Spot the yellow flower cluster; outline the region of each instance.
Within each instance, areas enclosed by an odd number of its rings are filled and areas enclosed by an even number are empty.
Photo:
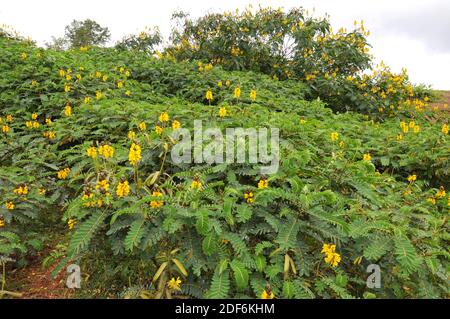
[[[443,134],[448,135],[449,131],[449,125],[447,124],[445,124],[443,125],[441,130]]]
[[[202,187],[202,183],[197,179],[199,178],[196,178],[192,181],[191,185],[191,189],[195,189],[200,190]]]
[[[182,282],[178,276],[176,279],[173,276],[170,281],[167,284],[168,288],[174,290],[181,290],[180,287],[180,285]]]
[[[5,222],[4,221],[1,217],[0,220],[0,228],[4,227],[5,226]]]
[[[250,97],[254,102],[256,99],[257,94],[255,89],[252,89],[250,93]]]
[[[7,125],[3,125],[2,128],[2,133],[6,134],[10,131],[10,127]]]
[[[244,193],[244,198],[247,203],[253,203],[254,201],[254,197],[253,192],[249,191]]]
[[[96,147],[92,146],[87,149],[87,156],[93,158],[91,159],[95,159],[97,156],[97,151]]]
[[[40,125],[39,122],[35,121],[26,121],[25,124],[27,128],[35,129],[39,128]]]
[[[446,196],[446,192],[443,186],[441,186],[439,190],[436,194],[436,198],[439,199],[441,199],[445,197]]]
[[[105,145],[100,145],[98,149],[98,153],[104,157],[105,159],[112,158],[114,154],[114,148],[111,146],[107,144],[103,144]]]
[[[211,90],[208,90],[205,95],[206,101],[207,99],[209,103],[210,102],[213,100],[213,95]]]
[[[127,196],[130,192],[130,188],[129,184],[127,180],[120,182],[119,183],[116,190],[116,195],[119,197],[123,197]]]
[[[417,177],[416,175],[409,175],[407,178],[407,180],[411,183],[415,181],[416,181]]]
[[[363,160],[366,161],[371,161],[372,157],[370,153],[366,153],[364,154],[363,155]]]
[[[161,126],[157,125],[156,124],[155,129],[156,134],[161,135],[163,131],[163,128]]]
[[[6,209],[10,210],[14,210],[15,206],[13,202],[9,201],[5,203],[5,205]]]
[[[259,189],[263,189],[268,188],[269,183],[267,179],[261,179],[258,183],[258,187]]]
[[[67,225],[68,223],[69,230],[71,230],[75,227],[77,222],[76,221],[76,220],[71,218],[70,220],[69,218]]]
[[[130,140],[134,140],[136,136],[135,132],[133,131],[129,131],[127,136]]]
[[[332,141],[337,141],[339,138],[339,133],[336,132],[332,132],[330,136],[330,137]]]
[[[28,186],[24,185],[22,185],[13,190],[17,195],[27,195],[29,191]]]
[[[240,87],[236,87],[234,90],[234,96],[235,98],[239,98],[241,94],[241,90]],[[256,94],[255,97],[256,99]]]
[[[140,122],[138,126],[140,131],[145,131],[146,129],[146,123],[144,122]]]
[[[335,252],[336,245],[332,244],[323,244],[322,250],[321,253],[323,253],[326,255],[325,259],[324,259],[326,263],[330,264],[333,267],[335,267],[340,263],[341,259],[341,255]]]
[[[99,180],[96,185],[96,189],[103,193],[107,193],[105,194],[109,195],[108,191],[109,189],[109,184],[107,180],[105,179],[101,179],[103,180]]]
[[[166,112],[164,112],[160,114],[159,117],[159,121],[162,122],[168,122],[170,118],[169,114]]]
[[[134,166],[142,159],[141,152],[141,148],[138,144],[132,143],[131,148],[130,146],[129,154],[128,158],[131,165]]]
[[[275,297],[274,293],[271,290],[269,286],[267,286],[263,291],[261,295],[261,299],[274,299]]]
[[[153,200],[150,202],[150,206],[153,208],[157,208],[160,207],[164,205],[164,201],[162,200]],[[152,194],[153,197],[161,197],[164,195],[161,192],[157,191],[153,191]]]
[[[55,132],[51,131],[45,131],[44,133],[43,131],[43,136],[48,139],[50,140],[55,138],[56,136]]]
[[[223,118],[227,115],[227,111],[226,107],[222,106],[221,108],[220,106],[219,113],[219,117]]]
[[[175,130],[179,129],[181,127],[181,123],[177,120],[174,120],[172,123],[172,129]]]
[[[67,179],[68,176],[70,172],[70,168],[67,167],[57,172],[57,177],[62,180]]]

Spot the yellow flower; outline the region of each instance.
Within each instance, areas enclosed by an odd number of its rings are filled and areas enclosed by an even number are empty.
[[[268,188],[269,183],[267,179],[261,179],[258,183],[258,187],[259,189],[263,189]]]
[[[27,58],[27,55],[24,51],[21,55],[21,59],[24,60],[28,59]]]
[[[96,185],[96,189],[101,191],[103,192],[107,192],[109,189],[109,184],[107,180],[105,179],[101,179],[103,180],[99,180]]]
[[[96,93],[96,99],[99,100],[103,97],[103,96],[102,92],[98,91]]]
[[[13,116],[10,114],[6,116],[6,121],[9,122],[13,122],[14,120]]]
[[[265,291],[264,289],[261,295],[261,299],[274,299],[275,297],[274,293],[269,289],[266,288]]]
[[[78,49],[82,52],[86,52],[88,49],[88,47],[86,46],[82,46]]]
[[[57,174],[58,179],[64,180],[65,178],[66,180],[70,172],[70,168],[67,167],[62,170],[58,171]]]
[[[38,114],[34,113],[31,115],[31,117],[34,121],[35,120],[38,118]]]
[[[76,76],[76,77],[79,82],[82,78],[81,74],[77,73]]]
[[[227,80],[226,83],[227,88],[229,88],[231,84],[230,80]]]
[[[256,96],[257,94],[255,89],[254,89],[252,90],[251,90],[250,94],[250,98],[254,101],[256,100]]]
[[[7,133],[11,130],[10,129],[8,125],[3,125],[2,128],[2,132],[6,134]]]
[[[170,118],[168,113],[166,112],[164,112],[160,114],[159,117],[159,121],[162,122],[168,122]]]
[[[90,97],[86,96],[85,98],[84,96],[84,102],[85,104],[89,104],[90,102]]]
[[[219,80],[217,84],[219,88],[222,88],[223,87],[223,83],[222,80]]]
[[[407,180],[411,183],[415,181],[416,181],[417,177],[416,175],[409,175],[407,178]]]
[[[138,145],[134,143],[132,143],[132,144],[129,151],[129,156],[128,156],[130,164],[133,166],[134,166],[142,159],[141,152],[141,147]]]
[[[227,115],[227,111],[225,107],[223,105],[222,107],[220,107],[219,111],[219,115],[222,119],[223,118]]]
[[[337,141],[339,138],[339,133],[335,132],[332,132],[330,136],[332,141]]]
[[[102,79],[105,83],[107,81],[108,77],[107,75],[103,75]]]
[[[334,267],[336,267],[339,263],[341,261],[341,257],[340,254],[336,253],[335,250],[336,246],[333,244],[323,244],[322,250],[321,253],[323,253],[326,255],[325,259],[324,259],[326,263],[328,263]]]
[[[131,97],[131,93],[132,94],[130,90],[126,90],[125,95],[129,97],[130,95]]]
[[[119,183],[116,190],[116,193],[118,197],[123,197],[127,196],[130,192],[130,187],[128,181],[125,180],[125,181]]]
[[[118,88],[122,88],[124,84],[122,83],[124,82],[120,81],[117,83],[117,86]]]
[[[0,228],[4,227],[5,225],[5,224],[4,220],[0,218]]]
[[[50,139],[50,140],[55,138],[56,137],[56,133],[52,131],[45,131],[44,133],[43,131],[43,136],[48,139]]]
[[[340,141],[339,143],[339,147],[342,148],[345,146],[345,145],[344,141]]]
[[[87,156],[93,158],[91,159],[95,159],[97,156],[97,151],[96,147],[92,146],[87,149]]]
[[[178,276],[176,280],[173,276],[170,281],[167,284],[170,289],[177,290],[181,290],[180,287],[180,285],[182,282]]]
[[[436,203],[436,199],[433,197],[431,197],[427,199],[427,202],[431,203],[429,204],[435,205]]]
[[[236,87],[234,90],[234,96],[235,98],[239,98],[241,93],[241,91],[240,87]]]
[[[446,196],[446,192],[443,186],[441,186],[439,190],[436,194],[436,198],[439,199],[444,198]]]
[[[135,139],[136,135],[134,131],[129,131],[127,136],[129,136],[127,137],[131,140]]]
[[[141,131],[145,131],[146,129],[146,123],[144,122],[140,122],[139,125],[139,130]]]
[[[181,123],[177,120],[174,120],[172,123],[172,129],[175,130],[179,129],[181,127]]]
[[[321,253],[329,254],[330,253],[334,253],[335,251],[336,245],[332,244],[323,244],[322,250]]]
[[[26,185],[22,185],[12,191],[18,195],[27,195],[29,191],[27,186]]]
[[[50,118],[46,118],[45,123],[49,126],[50,126],[54,123],[53,122]]]
[[[40,195],[45,195],[46,193],[46,189],[42,187],[40,189],[39,187],[39,191],[38,189]]]
[[[72,80],[72,76],[69,74],[67,74],[66,77],[66,81],[71,81]]]
[[[102,73],[100,71],[96,71],[95,76],[95,77],[100,78],[102,77]]]
[[[370,153],[365,153],[363,156],[363,160],[366,161],[371,161],[372,157],[371,157]]]
[[[449,125],[447,124],[445,124],[443,125],[441,130],[443,134],[447,135],[449,132]]]
[[[104,157],[105,159],[112,158],[114,154],[114,148],[111,146],[107,144],[103,144],[105,145],[100,145],[98,149],[98,153]]]
[[[76,220],[71,218],[71,219],[68,220],[68,224],[69,230],[71,230],[75,227],[77,222],[76,221]]]
[[[38,82],[36,80],[32,80],[31,83],[32,86],[34,86],[38,85]]]
[[[328,263],[333,267],[335,267],[340,263],[341,259],[341,258],[340,254],[336,253],[331,253],[327,255],[324,260]]]
[[[64,86],[64,90],[66,93],[71,91],[71,89],[70,85],[65,84]]]
[[[202,187],[202,183],[197,179],[199,178],[195,178],[192,182],[191,185],[191,189],[196,189],[200,190]]]
[[[163,132],[163,128],[161,126],[157,125],[155,127],[155,132],[159,135]]]
[[[64,77],[66,73],[64,69],[60,69],[59,72],[60,77]]]
[[[245,192],[244,194],[244,198],[247,203],[253,203],[254,201],[253,192],[249,191],[250,192]]]
[[[396,141],[401,141],[403,139],[403,135],[402,134],[398,134],[396,138],[398,140]]]
[[[213,100],[213,95],[211,90],[208,90],[205,95],[206,100],[210,101],[209,102]]]
[[[300,119],[300,124],[302,124],[302,125],[306,123],[306,120],[303,118]]]
[[[64,114],[66,117],[70,117],[72,114],[72,107],[70,105],[66,105],[64,110]]]
[[[414,128],[416,124],[415,123],[414,121],[410,121],[409,124],[409,128]]]
[[[413,128],[413,132],[415,133],[419,133],[420,131],[420,126],[419,125],[415,125]]]
[[[150,202],[150,206],[153,208],[157,208],[160,207],[164,205],[164,201],[162,200],[153,200]],[[153,197],[161,197],[164,195],[161,192],[157,191],[153,191],[152,194]]]
[[[15,206],[13,202],[9,201],[5,203],[5,205],[6,209],[10,210],[14,210]]]

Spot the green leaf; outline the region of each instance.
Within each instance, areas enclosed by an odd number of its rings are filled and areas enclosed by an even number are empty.
[[[196,229],[197,231],[200,235],[203,235],[207,234],[210,228],[209,220],[208,215],[208,211],[206,210],[201,210],[199,211],[198,212],[196,225]]]
[[[202,246],[203,252],[208,256],[212,255],[217,249],[217,237],[213,234],[209,234],[203,239]]]
[[[141,219],[133,222],[131,225],[124,242],[125,248],[126,250],[131,251],[140,244],[141,240],[144,235],[144,231],[145,219]]]
[[[237,260],[233,260],[230,264],[231,268],[232,268],[236,284],[236,286],[239,290],[243,290],[248,287],[248,285],[249,275],[247,270],[243,264]]]

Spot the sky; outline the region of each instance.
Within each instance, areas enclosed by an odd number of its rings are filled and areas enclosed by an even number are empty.
[[[140,32],[147,26],[158,26],[164,36],[168,37],[171,27],[171,14],[175,11],[180,10],[190,13],[191,17],[197,17],[210,12],[221,12],[225,10],[244,9],[248,4],[266,6],[289,8],[301,6],[318,16],[322,16],[326,13],[330,15],[332,24],[335,29],[342,27],[352,28],[354,20],[364,20],[365,27],[371,31],[369,42],[372,46],[371,54],[375,56],[377,62],[383,61],[396,72],[400,72],[403,67],[407,68],[411,80],[417,84],[430,84],[433,88],[450,90],[450,0],[291,0],[262,0],[258,1],[232,0],[215,1],[207,0],[188,1],[178,0],[151,1],[139,0],[78,0],[69,2],[52,0],[1,0],[0,11],[0,24],[8,24],[23,35],[32,37],[39,45],[49,42],[52,36],[58,37],[64,35],[64,27],[73,20],[83,20],[89,18],[110,29],[113,43],[126,35]]]

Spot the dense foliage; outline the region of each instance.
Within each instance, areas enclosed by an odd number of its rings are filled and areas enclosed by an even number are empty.
[[[82,292],[90,295],[152,298],[186,296],[198,298],[252,297],[301,298],[429,298],[448,297],[448,231],[450,156],[447,112],[427,112],[426,101],[408,93],[407,77],[379,73],[369,80],[406,89],[392,94],[402,112],[380,112],[383,122],[356,112],[336,114],[320,99],[307,100],[315,86],[308,81],[322,81],[329,71],[332,91],[343,83],[360,86],[364,78],[347,79],[369,62],[365,52],[351,47],[346,41],[347,37],[365,41],[360,31],[314,42],[317,58],[275,55],[283,42],[277,42],[276,32],[294,33],[297,43],[306,36],[329,30],[327,21],[307,21],[297,28],[300,10],[284,14],[274,11],[261,11],[257,17],[250,16],[254,24],[233,26],[233,31],[245,27],[253,34],[266,30],[274,42],[268,47],[242,38],[235,44],[241,53],[229,56],[224,48],[232,48],[237,35],[227,28],[234,15],[206,16],[184,30],[202,44],[200,51],[183,47],[152,57],[148,51],[90,47],[63,52],[40,49],[20,40],[0,38],[0,161],[0,256],[18,259],[41,248],[49,230],[64,232],[61,242],[64,257],[59,259],[54,274],[72,261],[80,264],[83,275]],[[276,127],[280,129],[280,168],[275,175],[262,176],[257,164],[176,164],[169,155],[176,142],[169,134],[181,127],[192,130],[193,120],[202,120],[205,127],[230,128]],[[378,263],[382,272],[382,289],[366,288],[366,266]],[[214,21],[227,30],[228,37],[195,35]],[[321,55],[343,46],[354,59],[335,52],[331,59],[337,64],[328,69]],[[321,76],[304,82],[298,80],[314,69],[321,70]],[[379,100],[369,85],[366,94]],[[364,95],[365,87],[348,94]],[[275,62],[284,67],[271,74]],[[278,22],[287,17],[288,23]]]

